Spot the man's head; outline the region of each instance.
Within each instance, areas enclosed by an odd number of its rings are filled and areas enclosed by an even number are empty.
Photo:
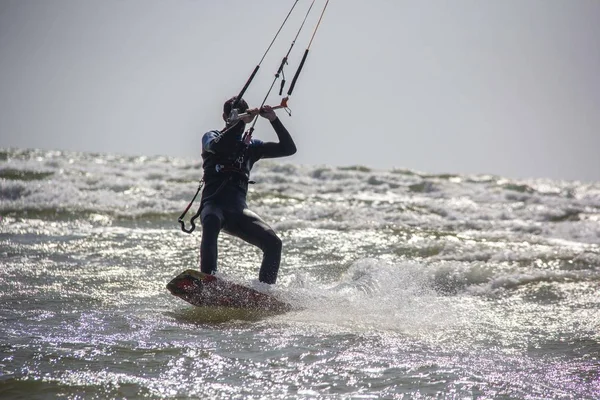
[[[225,102],[223,106],[223,118],[226,122],[232,110],[237,97],[235,96]],[[237,109],[239,114],[244,113],[249,107],[245,100],[244,99],[240,99],[240,101],[236,104],[235,108]]]

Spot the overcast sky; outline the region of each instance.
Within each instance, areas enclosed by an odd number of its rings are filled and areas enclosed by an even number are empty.
[[[425,172],[492,174],[518,178],[543,177],[600,182],[600,0],[371,0],[331,0],[290,103],[293,116],[279,115],[296,140],[299,152],[286,161],[314,165],[363,165],[378,169],[407,168]],[[294,0],[0,0],[0,147],[36,148],[151,155],[158,154],[200,158],[200,137],[205,131],[222,128],[221,103],[239,91],[263,54]],[[245,97],[255,107],[263,99],[311,1],[300,1]],[[297,41],[285,71],[288,83],[294,74],[325,0],[317,0],[304,30]],[[276,140],[266,119],[258,122],[255,138]],[[267,103],[279,103],[276,89]]]

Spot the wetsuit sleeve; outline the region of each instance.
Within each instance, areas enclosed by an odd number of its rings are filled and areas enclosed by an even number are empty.
[[[207,152],[214,153],[213,146],[214,143],[220,135],[217,131],[209,131],[204,134],[202,138],[202,152]]]
[[[265,142],[261,144],[259,152],[260,158],[272,158],[289,156],[295,154],[297,150],[294,142],[291,136],[280,120],[277,118],[271,122],[280,142]]]
[[[202,151],[210,153],[218,153],[229,150],[238,140],[244,128],[243,124],[239,123],[221,132],[216,131],[212,131],[205,133],[202,139]]]

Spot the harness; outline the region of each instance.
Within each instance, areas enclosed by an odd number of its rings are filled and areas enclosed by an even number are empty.
[[[249,180],[249,166],[244,164],[248,162],[247,156],[250,145],[250,140],[246,140],[245,136],[237,146],[238,148],[229,155],[222,155],[212,154],[206,157],[203,161],[205,168],[205,175],[212,176],[211,171],[212,170],[219,174],[227,173],[234,174],[244,179],[248,182]]]
[[[242,190],[247,191],[248,185],[256,183],[250,180],[248,168],[244,169],[244,162],[248,162],[246,158],[250,141],[243,140],[234,156],[224,157],[215,155],[209,156],[214,159],[208,159],[204,160],[205,171],[204,175],[200,181],[197,191],[191,201],[177,220],[180,225],[182,230],[187,233],[192,233],[196,227],[195,220],[200,217],[203,208],[206,203],[217,196],[223,189],[235,179],[236,183]],[[207,179],[216,179],[214,178],[222,179],[221,183],[214,193],[202,199],[201,203],[196,213],[190,220],[190,229],[186,229],[184,218],[202,189]],[[210,173],[211,169],[214,173]]]

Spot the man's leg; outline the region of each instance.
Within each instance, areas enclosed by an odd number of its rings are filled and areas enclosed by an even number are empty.
[[[248,209],[246,209],[241,213],[237,213],[229,218],[224,230],[229,233],[240,238],[245,241],[258,247],[263,251],[263,258],[259,274],[259,281],[274,285],[276,281],[281,259],[282,243],[271,227],[256,214]]]
[[[220,209],[210,204],[206,204],[201,214],[202,230],[202,236],[200,250],[200,256],[201,272],[209,274],[213,274],[217,269],[218,245],[217,247],[218,238],[223,222],[223,215]]]

